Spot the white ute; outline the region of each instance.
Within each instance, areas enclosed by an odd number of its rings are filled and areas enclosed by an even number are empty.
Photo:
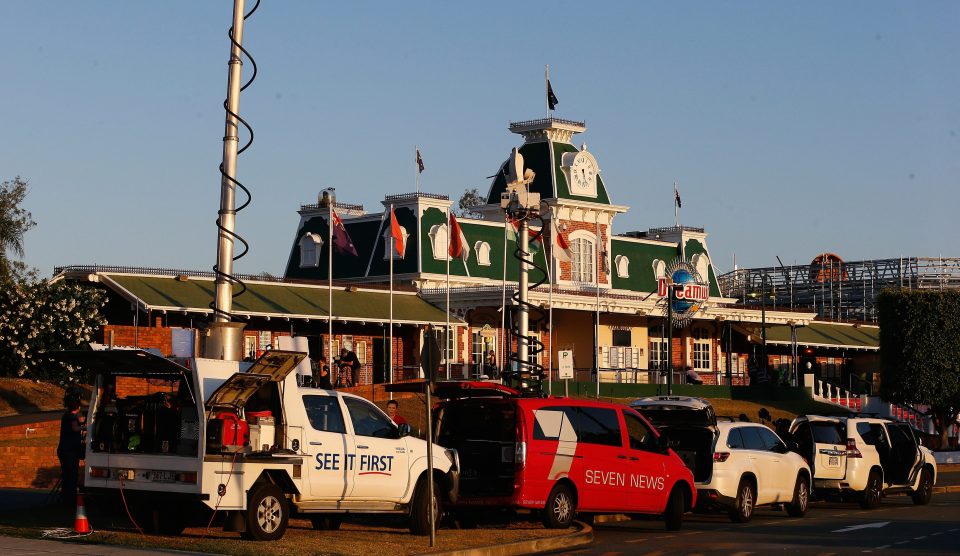
[[[427,534],[431,508],[438,517],[442,505],[456,500],[458,484],[457,452],[433,445],[434,503],[428,496],[426,441],[410,436],[409,425],[396,426],[384,412],[364,398],[344,393],[298,386],[293,370],[305,354],[273,350],[251,363],[194,358],[170,360],[137,349],[51,353],[51,358],[94,372],[96,379],[89,408],[86,447],[85,490],[103,494],[119,493],[143,527],[175,534],[191,522],[208,524],[214,511],[225,517],[224,528],[258,541],[282,538],[291,514],[310,518],[316,529],[336,529],[345,514],[382,513],[408,515],[413,533]]]

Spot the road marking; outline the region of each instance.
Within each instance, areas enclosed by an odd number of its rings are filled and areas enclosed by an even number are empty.
[[[748,556],[752,554],[754,554],[754,552],[739,552],[731,554],[731,556]]]
[[[702,533],[702,531],[693,531],[689,532],[683,533],[684,536],[687,536],[694,535]]]
[[[884,527],[890,523],[889,521],[885,522],[880,522],[858,525],[851,526],[832,531],[834,533],[842,533],[860,530],[865,529],[878,529]]]
[[[922,540],[927,538],[927,535],[923,535],[923,536],[914,537],[913,540]]]
[[[660,536],[654,537],[657,539],[662,539],[673,538],[677,535],[666,535],[664,536]]]
[[[937,536],[943,533],[941,532],[933,532],[935,533],[931,533],[930,536]]]
[[[959,530],[960,530],[960,529],[956,528],[951,528],[953,529],[949,529],[948,532],[955,532]]]
[[[635,539],[632,539],[624,541],[626,543],[637,543],[644,542],[648,540],[647,538],[639,538]]]
[[[892,545],[883,545],[875,548],[878,550],[882,550],[890,547]]]
[[[892,544],[897,545],[905,544],[911,542],[908,540],[903,540],[905,541],[900,541]]]

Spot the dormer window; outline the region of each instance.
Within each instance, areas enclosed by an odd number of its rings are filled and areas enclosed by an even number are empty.
[[[617,272],[617,276],[621,278],[629,278],[629,260],[626,256],[622,255],[618,255],[615,259],[615,264]]]
[[[299,240],[300,254],[300,268],[317,268],[319,264],[320,253],[324,242],[320,235],[315,233],[307,233]]]
[[[664,261],[659,259],[655,259],[652,263],[652,267],[655,281],[665,277],[666,271],[666,265]]]
[[[481,266],[490,266],[490,252],[491,248],[489,243],[481,241],[475,243],[474,249],[477,255],[477,263]]]
[[[396,249],[393,250],[393,259],[404,259],[407,251],[406,250],[407,242],[409,235],[405,227],[399,225],[402,237],[402,246],[396,246],[398,247],[402,247],[404,253],[404,257],[401,257]],[[383,234],[384,242],[384,252],[383,259],[388,260],[390,253],[392,243],[391,240],[392,235],[389,225]]]
[[[449,257],[448,253],[447,224],[439,224],[431,227],[428,234],[430,238],[433,254],[433,258],[436,260],[447,260]]]

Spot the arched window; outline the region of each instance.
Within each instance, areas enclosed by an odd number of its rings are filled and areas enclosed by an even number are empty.
[[[430,238],[434,260],[447,260],[448,256],[447,233],[447,226],[445,223],[432,226],[428,234]]]
[[[481,266],[490,266],[490,246],[488,242],[479,241],[475,243],[474,249],[477,255],[477,263]]]
[[[299,240],[300,254],[300,268],[314,268],[318,267],[321,250],[324,242],[319,234],[313,233],[307,233]]]
[[[596,279],[595,270],[597,257],[595,236],[583,230],[579,230],[570,234],[569,240],[571,253],[571,281],[578,282],[593,283]]]
[[[709,257],[705,254],[696,254],[691,258],[691,262],[696,269],[701,279],[706,283],[709,279]]]
[[[615,256],[615,264],[617,272],[618,277],[625,278],[629,277],[629,260],[626,256],[622,255]]]
[[[405,258],[406,254],[407,239],[410,236],[405,227],[399,225],[402,237],[402,245],[404,253],[404,257],[401,258],[397,250],[393,250],[393,259],[399,259]],[[388,226],[383,235],[384,241],[384,260],[387,260],[390,255],[390,251],[391,243],[390,239],[392,236],[390,228]]]
[[[659,259],[654,259],[652,263],[654,278],[658,280],[665,277],[666,265],[664,261]]]

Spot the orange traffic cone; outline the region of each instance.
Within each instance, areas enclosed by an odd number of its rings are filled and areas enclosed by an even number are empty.
[[[86,515],[83,498],[82,494],[77,494],[77,506],[74,530],[74,533],[79,534],[88,534],[92,532],[89,522]]]

